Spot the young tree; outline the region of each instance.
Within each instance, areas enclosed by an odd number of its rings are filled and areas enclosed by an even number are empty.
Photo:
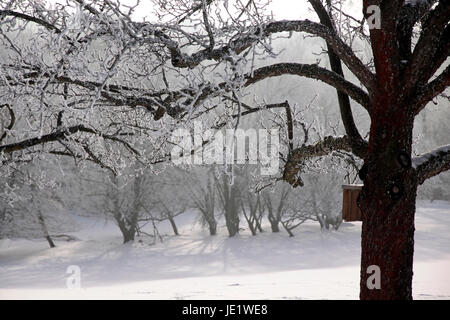
[[[261,198],[260,193],[255,194],[251,191],[247,190],[246,191],[241,199],[241,207],[243,215],[246,221],[252,235],[255,236],[258,231],[262,232],[261,221],[263,216],[264,210],[262,209]]]
[[[215,214],[216,196],[216,180],[214,176],[214,167],[205,171],[207,172],[202,177],[202,172],[199,170],[194,170],[183,172],[183,186],[186,192],[189,196],[193,207],[201,212],[201,220],[202,224],[208,226],[208,229],[211,236],[217,235],[217,222]]]
[[[83,173],[84,185],[88,191],[84,196],[85,201],[92,202],[92,207],[100,213],[112,218],[119,228],[123,238],[123,243],[131,242],[135,240],[136,233],[139,228],[139,223],[142,219],[147,217],[149,208],[156,206],[156,200],[152,197],[154,193],[153,185],[154,181],[149,173],[143,171],[136,173],[136,165],[126,172],[124,172],[120,175],[116,175],[113,171],[99,170],[89,170]]]
[[[239,210],[241,199],[241,189],[235,176],[230,177],[228,173],[223,172],[219,178],[216,177],[216,186],[218,191],[219,197],[220,202],[223,210],[223,214],[225,218],[225,221],[229,236],[232,237],[239,233],[239,225],[240,221],[239,216]]]
[[[243,102],[242,93],[247,88],[268,78],[290,75],[319,80],[337,89],[341,118],[347,136],[330,136],[295,148],[289,144],[283,178],[295,186],[303,184],[299,175],[306,159],[341,150],[353,153],[365,161],[359,175],[364,182],[359,203],[363,214],[360,299],[411,299],[415,201],[418,186],[428,179],[450,168],[450,146],[442,147],[416,159],[412,159],[412,135],[415,117],[450,85],[450,66],[444,64],[450,52],[449,0],[393,1],[362,0],[362,17],[354,17],[333,1],[308,0],[318,17],[318,22],[307,20],[273,21],[265,11],[266,1],[154,1],[155,16],[152,22],[133,20],[136,7],[122,6],[118,2],[73,0],[53,10],[33,1],[1,3],[1,36],[5,59],[1,66],[1,106],[9,116],[0,146],[2,167],[14,164],[43,150],[49,153],[90,159],[102,165],[120,167],[116,160],[126,151],[133,157],[142,154],[136,148],[143,139],[159,143],[157,153],[152,152],[149,163],[166,159],[162,142],[173,129],[214,110],[223,116],[213,120],[212,126],[233,120],[237,126],[241,116],[288,106],[288,101],[254,107]],[[318,63],[277,62],[258,67],[255,62],[257,57],[274,55],[269,40],[274,34],[304,32],[326,41],[330,70]],[[354,121],[349,98],[366,109],[371,121],[368,142],[363,139]],[[367,41],[372,51],[366,62],[361,60],[351,45],[357,36]],[[372,265],[380,266],[381,273],[381,289],[369,290],[367,268]],[[17,131],[15,113],[28,120],[29,130]],[[341,61],[363,87],[345,78]],[[288,112],[286,118],[289,138],[296,135]],[[105,147],[104,140],[119,146],[114,149]],[[33,29],[27,28],[25,23],[35,24]],[[160,130],[162,122],[170,129]]]
[[[304,179],[306,184],[297,194],[294,201],[296,204],[295,206],[305,213],[308,212],[311,214],[310,219],[319,222],[321,230],[328,230],[330,226],[337,230],[342,222],[341,202],[339,198],[342,197],[341,192],[341,187],[339,182],[343,180],[339,175],[331,173],[323,173],[319,174],[310,174]]]
[[[270,223],[272,232],[279,232],[279,225],[282,221],[282,218],[285,213],[288,206],[288,199],[292,189],[288,184],[284,183],[279,186],[276,186],[276,189],[273,191],[265,191],[262,195],[263,201],[268,212],[267,216]]]
[[[174,218],[186,212],[189,205],[189,199],[183,191],[185,191],[179,185],[179,177],[173,174],[169,173],[159,180],[154,182],[154,192],[149,197],[154,199],[154,210],[148,214],[150,214],[149,218],[159,222],[164,221],[169,221],[175,236],[179,236],[179,231]]]
[[[37,168],[44,168],[45,164],[29,162],[25,166],[21,172],[16,172],[7,178],[4,186],[8,190],[3,190],[0,200],[0,238],[5,237],[13,238],[17,237],[28,238],[45,238],[51,248],[56,247],[54,240],[57,238],[65,238],[70,241],[76,238],[59,232],[74,231],[73,227],[73,223],[67,214],[65,203],[63,188],[60,177],[49,177],[48,172],[39,170]]]
[[[139,215],[142,210],[141,204],[142,198],[142,193],[143,189],[141,185],[142,177],[135,177],[130,186],[126,180],[125,182],[114,174],[110,174],[107,178],[109,180],[106,191],[105,204],[105,210],[112,215],[122,234],[123,238],[123,243],[126,243],[134,241],[136,232]]]

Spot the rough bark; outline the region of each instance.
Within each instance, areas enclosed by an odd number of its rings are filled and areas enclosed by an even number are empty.
[[[411,165],[412,134],[414,117],[407,107],[386,94],[382,92],[375,100],[370,133],[369,148],[365,164],[368,173],[362,176],[364,184],[359,200],[362,213],[362,243],[360,299],[412,299],[412,285],[414,241],[414,221],[417,184],[415,171]],[[378,266],[381,272],[381,289],[369,289],[366,282],[371,275],[368,271],[368,267],[373,265]]]
[[[272,221],[269,217],[270,225],[271,223],[271,228],[272,232],[276,233],[279,232],[280,232],[279,225],[280,221],[275,219],[272,219]]]
[[[122,234],[123,238],[123,242],[124,244],[129,242],[134,241],[135,237],[136,230],[135,225],[133,226],[127,221],[124,219],[119,219],[118,222],[119,228]]]

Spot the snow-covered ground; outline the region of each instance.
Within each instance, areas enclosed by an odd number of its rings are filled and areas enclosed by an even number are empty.
[[[298,227],[295,238],[290,238],[284,233],[272,234],[266,226],[266,232],[253,237],[245,232],[234,238],[228,238],[224,229],[220,230],[220,236],[210,237],[196,225],[192,227],[193,214],[179,217],[178,221],[182,236],[168,238],[151,246],[149,239],[129,245],[122,245],[120,233],[116,226],[103,220],[78,218],[77,222],[81,227],[80,231],[72,233],[81,240],[73,242],[57,241],[57,248],[50,249],[44,240],[0,240],[0,299],[212,299],[357,299],[359,291],[360,223],[343,223],[339,231],[319,232],[317,223],[309,223]],[[439,201],[432,202],[419,201],[416,222],[416,237],[413,292],[416,299],[450,299],[450,203]],[[78,265],[81,271],[81,289],[67,289],[66,282],[68,275],[67,268],[72,265]],[[162,231],[169,234],[170,230],[166,225]]]

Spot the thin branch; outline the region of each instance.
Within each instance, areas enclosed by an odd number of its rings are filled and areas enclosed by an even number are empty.
[[[177,24],[179,24],[181,23],[194,14],[198,11],[202,9],[203,4],[203,0],[202,3],[199,4],[195,6],[187,12],[185,16],[178,20]],[[206,0],[206,6],[208,6],[215,0]]]

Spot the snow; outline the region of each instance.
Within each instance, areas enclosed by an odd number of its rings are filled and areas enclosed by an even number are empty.
[[[428,153],[426,153],[417,157],[413,158],[412,162],[413,168],[416,168],[432,158],[438,156],[442,153],[446,153],[450,152],[450,143],[449,145],[445,145],[438,148]]]
[[[297,229],[294,238],[289,238],[284,232],[273,234],[265,227],[266,232],[253,237],[245,230],[236,238],[228,238],[224,229],[219,229],[219,235],[211,237],[197,226],[192,227],[194,213],[178,217],[177,221],[182,235],[178,237],[171,236],[153,245],[148,238],[130,245],[122,245],[120,233],[115,225],[91,218],[78,219],[81,231],[73,233],[80,241],[71,242],[57,241],[57,248],[50,249],[44,240],[0,239],[0,299],[234,299],[357,299],[359,290],[360,235],[361,223],[343,223],[338,231],[320,232],[317,223],[306,223]],[[417,207],[413,291],[415,299],[450,299],[450,203],[442,201],[419,201]],[[67,269],[70,265],[78,265],[81,271],[81,289],[66,289]],[[162,233],[170,234],[170,226],[163,226]]]

